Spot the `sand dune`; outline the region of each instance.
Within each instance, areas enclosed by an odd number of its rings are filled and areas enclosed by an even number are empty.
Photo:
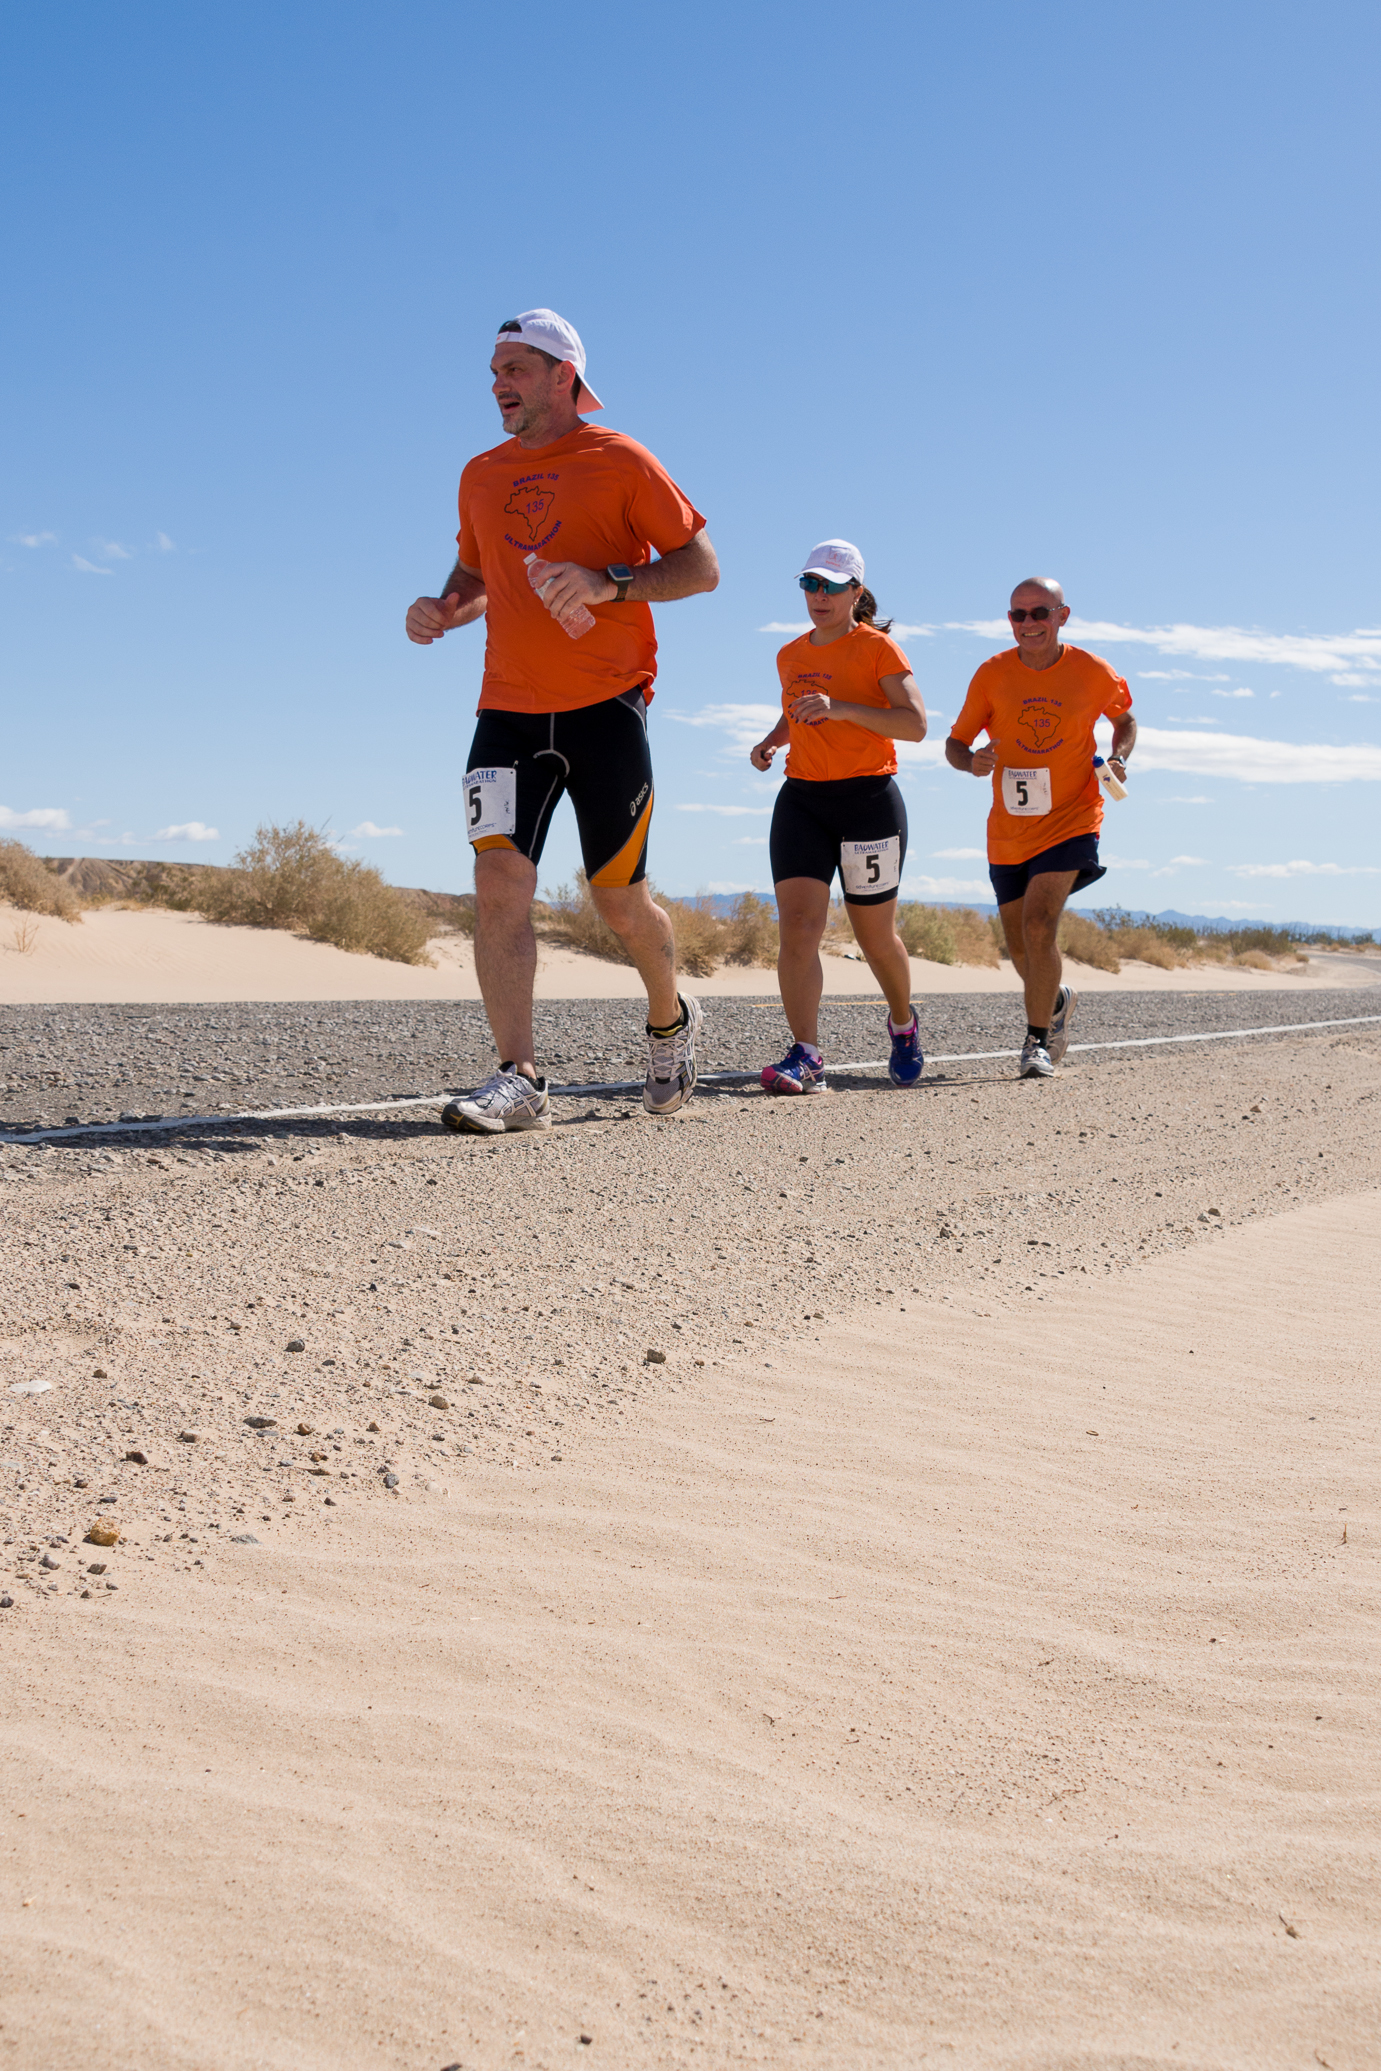
[[[216,926],[193,915],[154,910],[92,909],[76,926],[0,907],[0,1004],[479,998],[471,945],[463,936],[440,937],[433,944],[434,968],[405,966],[312,943],[280,931]],[[1071,972],[1080,989],[1258,991],[1282,984],[1282,973],[1210,968],[1167,972],[1131,962],[1116,976],[1071,963]],[[537,990],[543,998],[634,998],[641,990],[632,970],[575,952],[543,946]],[[941,992],[1018,992],[1020,988],[1009,963],[998,970],[943,966],[912,959],[917,995]],[[1381,982],[1381,963],[1319,957],[1287,976],[1292,990]],[[725,968],[694,985],[703,996],[754,996],[775,988],[771,971]],[[831,994],[876,994],[877,986],[865,963],[827,955],[826,988]]]
[[[866,1255],[856,1259],[857,1304],[808,1341],[761,1329],[733,1366],[664,1368],[666,1383],[521,1459],[440,1463],[393,1498],[341,1497],[183,1571],[129,1552],[113,1599],[22,1598],[4,1628],[6,2060],[26,2071],[370,2071],[754,2063],[864,2071],[939,2064],[1031,2071],[1369,2070],[1377,2061],[1377,1452],[1374,1413],[1381,1194],[1316,1201],[1094,1281],[1037,1280],[993,1303],[980,1246],[947,1263],[946,1296],[877,1306]],[[1147,1225],[1168,1211],[1176,1148],[1148,1126],[1145,1143],[1084,1152]],[[1269,1060],[1299,1104],[1369,1097],[1359,1048],[1298,1043]],[[1099,1077],[1119,1120],[1183,1086],[1182,1074],[1119,1062]],[[1237,1134],[1231,1170],[1269,1190],[1300,1147],[1260,1128]],[[1060,1081],[1040,1142],[1099,1089]],[[1329,1118],[1324,1138],[1342,1156],[1347,1118]],[[1194,1067],[1233,1085],[1230,1057]],[[588,1155],[633,1141],[613,1126]]]

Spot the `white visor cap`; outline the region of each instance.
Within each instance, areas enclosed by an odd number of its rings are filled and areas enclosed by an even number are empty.
[[[841,539],[830,539],[813,548],[799,574],[813,574],[829,581],[855,581],[862,585],[864,578],[864,560],[857,548],[849,542]]]
[[[572,326],[551,309],[537,308],[523,313],[503,326],[497,338],[496,350],[516,342],[549,354],[561,361],[570,361],[582,381],[582,390],[576,404],[577,411],[583,414],[604,409],[602,403],[585,382],[586,355],[580,336]]]

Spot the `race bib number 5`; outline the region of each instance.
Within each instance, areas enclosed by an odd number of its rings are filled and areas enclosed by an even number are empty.
[[[465,802],[467,839],[472,842],[492,836],[514,836],[516,821],[516,770],[511,767],[473,769],[465,775],[463,794]]]
[[[901,842],[899,834],[876,841],[844,841],[841,845],[841,871],[846,895],[858,897],[895,891],[899,882],[901,858]]]
[[[1051,774],[1047,767],[1029,768],[1004,767],[1001,774],[1003,806],[1009,814],[1015,816],[1044,816],[1052,810]]]

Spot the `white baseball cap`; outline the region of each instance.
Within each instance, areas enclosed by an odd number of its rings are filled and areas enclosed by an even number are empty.
[[[572,364],[583,383],[576,407],[579,414],[602,410],[604,405],[585,383],[586,356],[582,341],[574,328],[553,310],[538,308],[523,313],[501,326],[495,349],[518,342]]]
[[[858,549],[849,542],[841,539],[830,539],[813,548],[800,572],[801,575],[813,574],[829,581],[856,581],[861,585],[864,578],[864,560]]]

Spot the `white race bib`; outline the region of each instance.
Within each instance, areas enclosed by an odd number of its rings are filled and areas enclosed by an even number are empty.
[[[473,769],[465,775],[463,792],[466,816],[466,836],[471,843],[492,836],[514,836],[516,821],[516,770],[511,767]]]
[[[1015,816],[1044,816],[1053,809],[1049,767],[1025,768],[1004,767],[1001,774],[1003,804],[1009,814]]]
[[[901,840],[899,834],[875,841],[846,841],[841,844],[841,871],[846,895],[863,896],[895,891],[899,883],[901,860]]]

